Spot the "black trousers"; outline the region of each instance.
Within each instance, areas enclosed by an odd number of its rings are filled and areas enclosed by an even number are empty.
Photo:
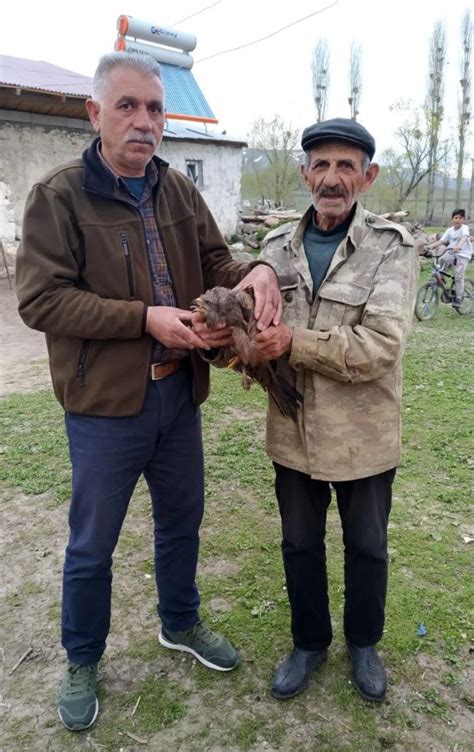
[[[312,479],[310,476],[274,463],[276,474],[275,486],[282,522],[282,552],[292,619],[292,634],[295,647],[305,650],[314,650],[329,647],[332,637],[327,581],[325,536],[327,510],[331,500],[331,490],[329,482]],[[345,595],[344,620],[344,633],[347,640],[357,646],[375,645],[381,638],[383,630],[388,568],[387,531],[395,468],[378,475],[352,481],[333,482],[343,531]]]

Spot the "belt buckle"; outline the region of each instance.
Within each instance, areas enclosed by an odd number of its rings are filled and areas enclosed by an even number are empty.
[[[150,377],[152,381],[156,381],[160,380],[164,378],[164,375],[160,375],[155,372],[159,369],[157,369],[157,365],[158,367],[162,364],[157,363],[159,364],[151,364],[150,369]]]
[[[150,377],[152,381],[156,381],[161,380],[165,378],[173,373],[177,370],[179,366],[179,362],[175,361],[170,361],[163,364],[159,363],[151,364],[150,369]],[[164,372],[161,375],[156,373],[158,369],[163,369]]]

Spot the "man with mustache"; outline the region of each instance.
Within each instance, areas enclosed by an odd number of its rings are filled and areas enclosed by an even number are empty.
[[[263,262],[235,263],[214,220],[193,182],[153,154],[162,139],[165,116],[164,93],[158,64],[148,56],[113,53],[102,57],[94,77],[94,95],[85,105],[94,128],[100,135],[78,160],[52,170],[32,188],[26,204],[22,241],[17,264],[18,309],[25,323],[46,333],[54,391],[65,411],[72,468],[70,531],[63,573],[62,640],[69,662],[60,691],[58,709],[61,721],[71,731],[90,727],[98,715],[96,684],[98,663],[105,649],[111,609],[112,557],[134,488],[143,473],[151,494],[154,525],[156,582],[159,596],[160,644],[170,649],[188,652],[209,668],[227,672],[237,665],[240,657],[229,642],[200,622],[199,595],[195,580],[204,497],[203,460],[199,405],[206,399],[209,389],[208,365],[196,354],[196,348],[207,350],[229,341],[227,328],[211,332],[189,311],[190,302],[211,286],[253,288],[258,329],[280,321],[281,299],[275,272]]]
[[[291,615],[293,650],[276,670],[271,693],[280,700],[289,698],[305,690],[314,671],[325,661],[332,638],[325,553],[326,514],[334,489],[343,530],[345,591],[344,632],[355,686],[364,699],[380,701],[386,692],[386,673],[375,648],[383,633],[387,575],[387,531],[395,469],[400,460],[401,361],[414,306],[417,270],[413,239],[405,229],[364,210],[357,198],[373,184],[380,168],[372,160],[376,143],[369,132],[355,121],[337,118],[311,125],[303,131],[304,162],[300,171],[313,203],[298,224],[285,225],[267,234],[261,258],[272,264],[279,274],[284,306],[282,323],[258,334],[259,347],[268,359],[278,359],[277,369],[304,397],[297,424],[283,417],[269,402],[267,426],[267,449],[276,469],[276,492],[282,523],[282,550]]]

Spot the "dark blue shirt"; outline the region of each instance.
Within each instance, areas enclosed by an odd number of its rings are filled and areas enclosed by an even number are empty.
[[[346,235],[349,226],[352,219],[352,213],[342,224],[331,230],[325,231],[318,227],[315,222],[314,212],[311,219],[308,223],[304,233],[303,242],[304,248],[313,282],[313,297],[315,297],[318,290],[327,273],[335,252],[337,248]]]
[[[139,202],[141,198],[144,191],[147,180],[147,176],[137,177],[123,177],[122,175],[122,179],[131,193]]]

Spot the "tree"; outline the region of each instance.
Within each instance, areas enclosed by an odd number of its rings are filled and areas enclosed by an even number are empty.
[[[470,107],[471,72],[470,65],[472,50],[472,35],[473,31],[470,10],[468,9],[464,15],[461,24],[462,57],[461,64],[461,77],[460,81],[461,89],[461,98],[459,104],[459,111],[458,134],[459,134],[457,168],[456,193],[456,207],[459,207],[461,203],[461,192],[463,176],[463,170],[465,158],[465,149],[466,137],[469,133],[471,116]]]
[[[383,152],[381,159],[381,174],[377,183],[384,196],[384,202],[388,210],[399,210],[405,208],[404,204],[406,200],[417,188],[430,171],[430,135],[424,127],[425,115],[423,110],[416,107],[411,100],[401,100],[391,106],[392,110],[403,112],[407,115],[405,119],[395,131],[396,138],[401,148],[400,152],[390,149]],[[435,169],[447,158],[448,146],[444,143],[436,156]]]
[[[441,213],[443,219],[446,215],[446,208],[450,177],[452,173],[452,151],[449,146],[449,142],[445,139],[441,144],[441,151],[443,155],[441,164],[441,159],[440,161],[441,173],[443,181]]]
[[[286,125],[278,114],[270,122],[262,118],[257,119],[254,123],[248,137],[249,144],[252,148],[260,150],[264,154],[268,166],[259,172],[261,186],[265,188],[267,196],[277,207],[284,206],[289,202],[295,189],[299,184],[299,164],[295,152],[299,139],[299,133],[297,129],[293,129],[290,124]]]
[[[429,138],[428,177],[428,187],[426,209],[426,217],[428,222],[432,220],[434,208],[434,191],[436,176],[436,169],[438,162],[438,149],[441,127],[444,115],[444,73],[446,53],[446,37],[445,26],[443,22],[437,21],[434,25],[430,41],[428,83],[426,105],[427,126]]]
[[[351,45],[350,56],[349,81],[350,87],[350,94],[348,101],[350,108],[350,115],[352,120],[356,120],[359,113],[359,105],[362,86],[361,71],[362,51],[360,45],[353,41]]]
[[[330,57],[328,44],[326,39],[322,38],[318,40],[313,52],[312,65],[312,73],[313,95],[316,107],[317,117],[317,123],[325,119],[328,98],[329,78],[329,63]]]

